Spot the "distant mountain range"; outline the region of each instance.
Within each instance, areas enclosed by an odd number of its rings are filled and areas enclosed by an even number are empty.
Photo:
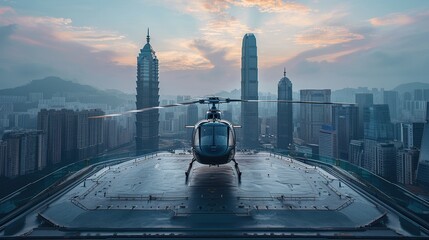
[[[100,90],[88,85],[84,85],[62,79],[58,77],[47,77],[42,79],[34,80],[25,85],[13,88],[5,89],[0,89],[0,95],[13,96],[27,96],[31,93],[43,93],[44,98],[48,99],[55,96],[65,97],[67,101],[79,101],[85,103],[103,103],[115,107],[125,103],[126,101],[135,101],[135,95],[131,94],[127,94],[117,90]],[[354,102],[354,94],[364,92],[374,92],[373,90],[365,87],[358,88],[346,88],[332,91],[332,101]],[[401,94],[405,92],[413,93],[415,89],[429,89],[429,83],[415,82],[411,83],[402,84],[392,89],[392,90],[397,91]],[[231,91],[223,91],[216,94],[218,96],[236,98],[240,98],[241,94],[240,89],[235,89]],[[294,92],[294,99],[299,99],[299,92]],[[381,95],[381,91],[376,91]],[[263,95],[265,93],[259,93]]]
[[[13,88],[5,89],[0,89],[0,95],[9,96],[27,96],[31,93],[43,93],[44,100],[53,97],[65,97],[67,101],[79,101],[85,103],[104,103],[114,107],[122,104],[132,99],[133,95],[129,95],[116,90],[109,90],[103,91],[87,85],[80,84],[70,81],[64,80],[58,77],[47,77],[42,79],[34,80],[25,85]]]
[[[342,102],[355,103],[355,93],[373,93],[375,102],[381,103],[383,96],[381,89],[373,89],[365,87],[360,87],[358,88],[346,88],[335,90],[333,90],[331,96],[331,100],[337,102]],[[415,89],[429,89],[429,83],[414,82],[412,83],[408,83],[399,85],[391,90],[398,91],[401,96],[404,92],[409,92],[413,94]],[[223,91],[216,93],[216,96],[235,98],[240,98],[241,94],[240,89],[235,89],[231,91]],[[294,90],[293,95],[293,99],[297,100],[300,98],[299,91]],[[268,94],[267,93],[259,92],[259,96]],[[273,94],[276,95],[276,93]]]
[[[410,83],[402,84],[398,86],[391,90],[397,91],[400,93],[408,92],[413,93],[415,89],[429,89],[429,83],[414,82]],[[429,81],[429,78],[428,79]]]

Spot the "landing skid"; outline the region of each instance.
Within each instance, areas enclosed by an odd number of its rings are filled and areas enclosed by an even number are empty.
[[[189,165],[189,166],[186,172],[185,173],[186,177],[186,181],[187,183],[188,179],[191,169],[192,171],[193,164],[196,160],[197,159],[193,158]]]
[[[242,173],[239,168],[238,164],[235,159],[232,159],[233,163],[234,161],[234,166],[237,173],[239,183],[240,181],[241,183],[241,177]]]

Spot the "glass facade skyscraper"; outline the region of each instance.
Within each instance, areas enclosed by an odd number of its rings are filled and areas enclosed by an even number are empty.
[[[417,182],[428,188],[429,188],[429,102],[427,103],[426,118],[426,122],[424,127],[420,153],[418,165],[417,170]]]
[[[242,65],[241,70],[241,98],[244,100],[258,100],[258,71],[257,52],[256,39],[253,33],[248,33],[243,37],[242,48],[242,57],[241,61]],[[259,135],[258,103],[250,103],[242,102],[241,107],[241,122],[242,126],[241,137],[241,143],[243,148],[256,148],[260,145],[258,139]]]
[[[365,139],[369,139],[377,141],[386,141],[393,140],[393,125],[390,119],[390,113],[389,108],[387,104],[378,104],[364,109],[364,135]]]
[[[137,84],[136,107],[139,109],[158,106],[159,104],[159,99],[158,60],[150,44],[149,30],[148,29],[147,42],[144,47],[140,50],[140,54],[137,58]],[[138,153],[150,152],[158,150],[159,144],[159,109],[149,110],[151,111],[141,112],[136,114],[136,149]]]
[[[399,95],[397,91],[384,91],[383,94],[383,102],[389,106],[390,116],[392,120],[397,120],[398,118],[398,111],[399,99]]]
[[[326,105],[306,104],[302,104],[300,107],[300,129],[299,133],[301,139],[308,143],[313,144],[318,144],[320,131],[322,125],[329,124],[331,123],[331,106]],[[300,101],[308,101],[331,102],[331,89],[306,89],[300,91]]]
[[[371,93],[357,93],[355,96],[355,102],[357,105],[359,109],[358,111],[359,113],[358,124],[358,139],[363,139],[364,137],[364,121],[363,117],[364,113],[364,109],[373,105],[374,103],[373,98],[373,94]]]
[[[358,107],[354,106],[347,106],[337,105],[332,107],[332,125],[337,133],[337,146],[336,148],[338,152],[337,157],[344,160],[348,159],[349,146],[351,139],[357,139],[358,131]]]

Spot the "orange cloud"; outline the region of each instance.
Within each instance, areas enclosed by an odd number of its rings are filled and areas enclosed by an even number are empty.
[[[207,22],[204,26],[200,28],[202,34],[202,38],[214,48],[217,49],[226,49],[225,60],[232,60],[238,66],[240,62],[241,50],[241,40],[244,34],[250,32],[255,33],[259,33],[262,31],[259,29],[251,28],[234,17],[227,15],[223,15],[223,16],[213,19]]]
[[[414,19],[411,17],[410,16],[398,13],[394,13],[384,17],[376,18],[372,18],[368,21],[374,26],[386,26],[393,25],[398,26],[407,25],[414,22]]]
[[[281,0],[238,0],[234,1],[231,1],[231,3],[237,6],[250,7],[256,7],[262,12],[305,12],[310,11],[308,7],[302,4],[293,2],[285,2]]]
[[[315,62],[324,62],[322,61],[331,62],[329,63],[335,62],[340,58],[344,56],[346,56],[356,52],[364,50],[367,50],[371,47],[357,47],[359,48],[355,48],[341,51],[333,53],[323,55],[307,58],[308,61]]]
[[[309,8],[302,4],[290,1],[285,2],[281,0],[213,0],[191,1],[177,0],[181,6],[181,8],[187,12],[196,13],[206,12],[213,13],[223,13],[227,10],[232,6],[249,8],[250,7],[255,7],[261,12],[308,12]],[[168,4],[168,1],[165,2]]]
[[[198,54],[186,52],[178,51],[161,51],[157,52],[157,56],[161,64],[160,70],[170,71],[183,70],[203,70],[210,69],[214,67],[212,63],[209,60]]]
[[[220,18],[214,19],[208,22],[205,26],[200,29],[206,37],[218,37],[222,38],[224,37],[231,38],[229,37],[236,38],[242,38],[243,33],[250,32],[255,29],[252,29],[235,18],[231,16],[225,16]]]
[[[209,12],[215,13],[219,13],[224,11],[229,8],[230,8],[230,6],[228,2],[224,0],[212,0],[210,1],[203,1],[199,3],[201,4],[200,6],[205,10]]]
[[[178,0],[178,5],[179,9],[188,13],[194,13],[198,14],[203,13],[213,13],[215,14],[222,13],[226,10],[230,8],[230,4],[229,1],[225,0],[212,0],[194,1],[190,1]],[[169,4],[169,1],[166,1],[166,4]]]
[[[350,41],[364,39],[364,36],[362,35],[350,32],[347,28],[341,27],[318,27],[307,31],[302,34],[297,34],[294,41],[298,44],[313,45],[317,47],[321,47],[329,45],[337,44],[341,43],[350,42]]]

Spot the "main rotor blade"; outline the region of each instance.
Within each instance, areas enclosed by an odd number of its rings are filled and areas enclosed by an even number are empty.
[[[187,102],[172,104],[165,105],[152,107],[145,108],[127,111],[122,113],[107,114],[105,115],[96,116],[88,117],[92,119],[102,118],[106,118],[115,117],[127,114],[144,112],[147,111],[158,109],[169,108],[173,107],[184,106],[199,103],[199,101],[190,101],[192,102]]]
[[[172,104],[164,105],[132,110],[121,113],[106,114],[106,115],[88,117],[93,119],[102,118],[107,118],[120,116],[125,114],[138,113],[152,110],[157,109],[169,108],[173,107],[184,106],[198,103],[203,104],[211,104],[210,98],[218,98],[217,104],[219,103],[242,102],[254,103],[265,102],[287,103],[298,104],[307,104],[330,105],[356,105],[352,103],[329,102],[311,101],[306,101],[284,100],[254,100],[234,99],[218,97],[211,97],[194,101]]]
[[[350,103],[334,102],[330,102],[312,101],[308,101],[290,100],[253,100],[235,99],[228,99],[227,102],[246,102],[250,103],[269,102],[283,103],[304,104],[310,104],[329,105],[355,105],[354,103]]]

